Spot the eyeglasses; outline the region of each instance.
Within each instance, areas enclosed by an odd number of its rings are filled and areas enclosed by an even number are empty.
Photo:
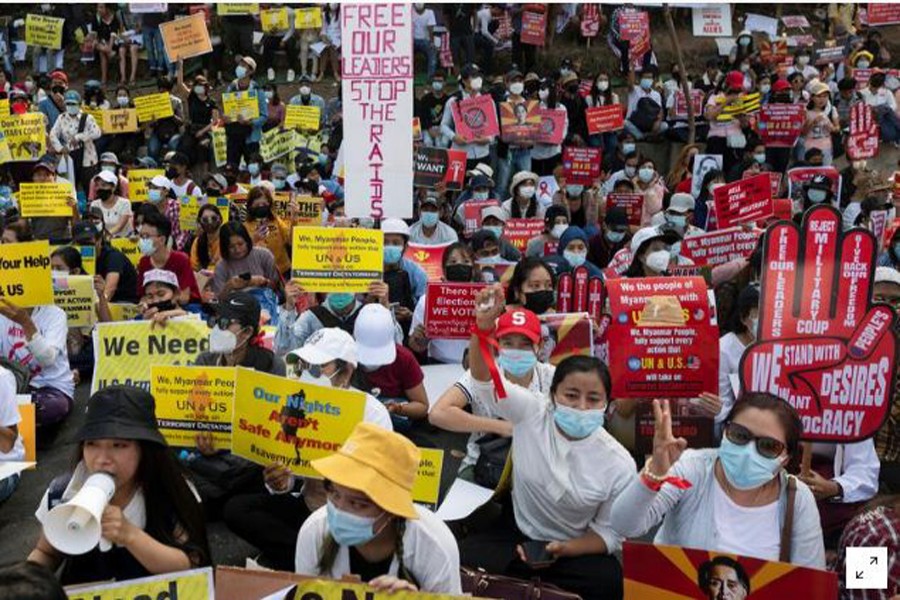
[[[776,458],[782,454],[786,449],[786,445],[782,442],[776,439],[765,436],[755,436],[750,430],[743,426],[732,422],[726,423],[724,433],[728,440],[737,445],[744,446],[754,440],[757,451],[763,456],[767,458]]]
[[[211,317],[207,320],[207,324],[210,329],[214,328],[218,326],[220,330],[224,330],[228,328],[231,324],[235,323],[240,324],[240,322],[236,320],[225,317]]]

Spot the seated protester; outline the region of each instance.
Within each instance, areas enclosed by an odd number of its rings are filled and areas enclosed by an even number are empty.
[[[568,211],[570,224],[583,228],[590,236],[596,231],[598,219],[598,190],[594,187],[586,188],[581,184],[568,184],[554,194],[554,203],[565,206]]]
[[[282,290],[282,280],[272,253],[264,247],[254,246],[248,231],[242,223],[235,221],[231,221],[221,226],[219,233],[221,259],[216,265],[212,282],[212,289],[221,299],[233,291],[245,291],[253,295],[268,313],[273,323],[277,325],[278,313],[278,305],[277,294]]]
[[[664,222],[669,223],[682,238],[690,237],[706,233],[703,229],[692,224],[694,215],[695,202],[692,196],[688,193],[681,193],[680,192],[672,195],[667,206],[664,211]]]
[[[490,206],[483,209],[481,213],[482,217],[481,229],[493,233],[495,237],[499,242],[500,248],[500,256],[503,260],[510,261],[517,261],[521,258],[521,254],[504,235],[504,230],[505,224],[509,217],[503,209],[495,206]]]
[[[703,177],[700,188],[700,192],[695,201],[693,224],[698,227],[704,229],[708,228],[709,209],[710,203],[714,202],[714,190],[720,186],[726,184],[723,172],[717,169],[710,169]]]
[[[528,171],[520,171],[513,176],[509,187],[510,197],[501,204],[507,219],[512,218],[532,218],[543,219],[545,208],[537,201],[536,188],[538,177],[535,173]]]
[[[286,466],[274,463],[265,467],[264,476],[266,491],[235,496],[227,502],[223,511],[223,518],[230,529],[263,552],[257,563],[279,570],[288,571],[293,570],[297,537],[301,526],[311,513],[327,504],[324,483],[314,478],[295,478]],[[357,364],[356,343],[350,334],[338,328],[324,328],[312,335],[304,346],[292,351],[286,358],[292,365],[287,376],[306,382],[338,389],[352,389],[350,383]],[[392,432],[390,415],[384,405],[366,393],[364,420]]]
[[[722,406],[715,416],[717,436],[726,416],[730,413],[735,402],[737,394],[731,383],[731,377],[739,374],[740,362],[746,348],[756,340],[758,325],[760,295],[758,286],[748,285],[739,293],[730,328],[730,332],[721,337],[719,341],[719,398]]]
[[[30,223],[34,239],[45,239],[58,243],[65,242],[70,239],[71,226],[72,222],[77,221],[79,216],[77,202],[73,196],[66,200],[72,208],[72,217],[34,217],[30,219]],[[58,161],[56,157],[46,154],[31,168],[31,183],[68,183],[67,179],[58,175]]]
[[[892,268],[897,271],[900,271],[900,227],[894,230],[890,243],[885,244],[884,252],[880,255],[877,262],[878,266]]]
[[[94,365],[93,345],[91,338],[92,327],[87,327],[69,327],[67,332],[66,349],[75,386],[82,380],[90,380]],[[71,246],[62,246],[53,251],[50,258],[54,289],[60,284],[65,285],[69,275],[85,275],[80,251],[76,248]]]
[[[669,274],[670,266],[687,265],[693,264],[690,260],[678,255],[673,258],[671,251],[672,245],[680,241],[680,237],[674,228],[663,226],[643,227],[635,233],[630,242],[632,261],[624,276],[633,278],[646,277],[655,277]]]
[[[663,179],[657,171],[654,161],[648,158],[643,158],[640,164],[636,176],[632,178],[636,193],[641,193],[644,197],[642,206],[641,221],[642,226],[649,225],[653,216],[663,210],[663,200],[667,190]]]
[[[133,233],[131,203],[129,199],[116,195],[115,191],[118,184],[118,179],[116,175],[108,171],[101,171],[91,182],[96,188],[95,193],[97,199],[90,202],[90,207],[99,209],[102,214],[105,229],[111,238],[128,237]]]
[[[456,541],[447,526],[430,511],[413,503],[411,491],[420,460],[420,451],[403,437],[370,423],[358,423],[340,451],[328,457],[312,461],[313,468],[324,478],[328,498],[326,506],[318,509],[303,524],[297,537],[295,571],[301,575],[339,579],[347,575],[356,575],[369,585],[379,589],[405,590],[457,595],[462,593],[459,572],[459,557]]]
[[[181,229],[180,220],[181,200],[175,197],[172,191],[172,182],[164,176],[158,175],[153,177],[147,185],[148,202],[142,204],[140,210],[145,210],[144,206],[154,210],[166,218],[170,227],[173,249],[180,252],[190,235],[189,231]],[[145,215],[153,214],[148,211]]]
[[[469,535],[461,545],[462,564],[529,580],[535,576],[589,600],[623,597],[623,578],[621,566],[613,554],[620,550],[623,538],[614,528],[609,516],[612,503],[631,480],[635,466],[627,451],[602,428],[612,382],[607,368],[595,357],[573,356],[561,361],[553,374],[548,393],[537,393],[501,377],[506,397],[494,389],[486,357],[482,356],[480,336],[494,337],[494,327],[505,323],[503,289],[497,285],[481,291],[476,299],[476,325],[478,332],[471,336],[469,358],[473,388],[484,394],[499,394],[493,410],[512,424],[512,511],[507,510],[485,531]],[[528,540],[542,542],[553,560],[549,566],[530,566],[521,542]],[[509,321],[516,327],[520,312],[515,310]]]
[[[31,227],[28,220],[23,218],[16,218],[16,220],[4,223],[0,237],[0,243],[9,244],[34,241]]]
[[[354,386],[369,392],[385,403],[394,420],[394,429],[400,425],[409,427],[409,420],[420,421],[426,418],[429,407],[422,370],[411,351],[395,341],[395,321],[390,311],[382,305],[374,303],[363,306],[354,325],[354,337],[357,344],[360,367],[355,373]]]
[[[291,265],[289,253],[292,242],[291,235],[291,225],[280,218],[273,213],[273,199],[271,187],[267,185],[259,185],[251,188],[247,198],[248,215],[244,226],[252,239],[254,247],[266,249],[273,255],[278,273],[284,274],[290,271]]]
[[[423,245],[443,245],[458,242],[458,235],[454,229],[440,220],[441,210],[441,200],[435,192],[428,192],[420,203],[419,220],[410,226],[410,242]]]
[[[891,593],[900,589],[900,565],[895,550],[900,532],[900,496],[890,495],[877,498],[871,502],[848,523],[841,536],[836,564],[833,570],[839,574],[840,598],[844,600],[868,600],[872,598],[889,598]],[[888,577],[887,589],[880,592],[864,589],[848,589],[849,580],[844,577],[849,571],[847,563],[847,549],[858,547],[889,547],[887,569]]]
[[[571,224],[562,235],[557,246],[557,255],[553,257],[548,257],[547,261],[558,269],[556,274],[573,271],[581,266],[585,266],[588,271],[589,277],[603,277],[602,273],[597,266],[587,261],[588,246],[589,240],[587,233],[581,228]]]
[[[16,376],[8,369],[0,366],[0,466],[4,462],[19,462],[25,460],[25,451],[23,439],[18,430],[18,424],[21,420],[17,400],[17,383]],[[0,505],[11,496],[16,489],[20,478],[19,473],[0,480]]]
[[[745,393],[735,404],[726,420],[724,437],[718,449],[685,450],[686,440],[672,436],[669,402],[654,400],[655,428],[653,453],[639,476],[634,476],[627,488],[614,502],[611,517],[616,529],[627,537],[640,537],[662,521],[653,543],[681,546],[783,562],[819,569],[825,568],[823,538],[814,498],[807,485],[786,474],[785,465],[798,458],[802,423],[796,411],[785,401],[766,393]],[[782,529],[788,510],[792,510],[792,529],[787,532],[789,543],[781,546]],[[690,487],[683,489],[679,479],[690,482]],[[697,515],[710,515],[705,520]]]
[[[589,239],[587,260],[601,269],[606,269],[615,254],[630,244],[631,235],[626,212],[622,207],[614,207],[607,210],[601,225],[601,230]]]
[[[85,554],[74,556],[64,555],[50,545],[43,533],[27,559],[55,570],[64,561],[60,581],[66,585],[115,579],[119,581],[186,570],[210,565],[210,554],[202,508],[157,427],[154,398],[147,392],[131,386],[111,386],[99,391],[88,399],[86,421],[77,437],[76,466],[72,472],[53,479],[36,512],[37,519],[43,523],[52,508],[71,499],[91,475],[101,472],[109,473],[115,480],[115,493],[103,513],[103,535],[113,546],[109,552],[102,552],[99,546]]]
[[[215,204],[209,203],[200,207],[198,214],[198,232],[192,244],[190,252],[191,266],[194,271],[205,272],[211,274],[221,258],[220,247],[220,232],[223,222],[221,211]]]
[[[568,226],[569,222],[568,210],[566,207],[558,205],[552,205],[546,208],[544,219],[544,229],[543,233],[528,240],[525,252],[525,257],[530,257],[541,258],[545,256],[554,254],[559,238]]]
[[[200,294],[194,273],[191,267],[189,257],[182,252],[169,249],[169,241],[172,234],[171,222],[161,213],[147,212],[144,216],[139,232],[138,248],[142,255],[137,268],[138,279],[137,296],[143,298],[144,292],[142,282],[144,273],[152,269],[161,269],[173,272],[177,276],[180,289],[179,302],[184,305],[193,302],[199,302]]]
[[[476,277],[483,281],[495,282],[500,280],[500,275],[504,273],[502,265],[508,266],[514,263],[504,259],[501,254],[501,247],[495,232],[483,227],[470,237],[470,244],[476,260],[475,268],[478,274]],[[492,207],[488,210],[493,209],[499,211],[498,207]]]
[[[427,337],[424,323],[427,303],[427,293],[418,300],[413,315],[408,343],[410,349],[417,354],[427,354],[428,358],[435,362],[449,364],[461,364],[467,345],[466,340]],[[447,246],[442,257],[443,282],[466,283],[479,281],[474,266],[475,257],[470,247],[463,242],[457,242]]]
[[[453,213],[453,220],[461,229],[465,227],[466,223],[466,208],[467,203],[484,202],[496,197],[493,192],[494,184],[490,176],[486,175],[480,171],[475,171],[473,176],[471,171],[467,189],[462,192],[457,199]]]
[[[209,338],[209,350],[197,356],[195,364],[203,366],[240,366],[283,377],[286,373],[285,362],[271,351],[261,346],[259,338],[261,310],[259,302],[250,294],[243,292],[230,292],[224,296],[216,306],[216,316],[209,319],[208,324],[211,330]]]
[[[105,152],[100,155],[99,164],[100,172],[109,172],[116,176],[116,185],[113,191],[113,195],[128,199],[130,196],[130,186],[129,181],[125,175],[121,172],[121,166],[115,153],[111,152]],[[96,192],[98,180],[96,176],[91,180],[88,192],[88,199],[92,201],[97,198]]]
[[[619,170],[606,171],[611,173],[601,187],[601,191],[604,196],[612,192],[619,181],[627,180],[632,185],[630,191],[634,192],[634,187],[633,178],[637,175],[638,167],[641,157],[634,149],[624,156],[623,166]]]
[[[5,600],[68,600],[68,595],[52,571],[41,565],[31,562],[23,561],[13,565],[0,569],[0,599]]]
[[[163,160],[163,167],[166,169],[165,176],[170,182],[171,186],[170,188],[176,199],[180,200],[185,197],[190,196],[198,197],[204,195],[200,187],[192,180],[190,171],[191,159],[185,153],[178,151],[170,151],[165,156]]]
[[[134,320],[147,320],[152,321],[157,325],[164,326],[167,321],[172,318],[186,316],[189,312],[182,307],[179,298],[179,291],[177,278],[173,272],[157,269],[153,269],[144,274],[143,281],[145,294],[138,306],[139,313]],[[98,305],[98,312],[101,322],[113,321],[108,303],[101,299]]]
[[[107,302],[120,303],[136,303],[138,299],[137,292],[137,286],[138,280],[137,271],[129,259],[120,251],[112,247],[107,238],[103,223],[99,219],[94,226],[87,220],[76,224],[73,228],[73,240],[76,245],[83,246],[94,246],[96,259],[95,264],[95,287],[98,291],[98,298],[103,297]]]
[[[492,384],[474,380],[471,372],[467,370],[457,382],[442,395],[429,413],[429,423],[447,431],[470,433],[466,456],[460,465],[458,477],[494,489],[498,484],[506,458],[495,462],[487,455],[480,461],[482,443],[487,442],[496,445],[497,438],[511,438],[514,426],[500,416]],[[498,366],[506,380],[528,390],[537,396],[544,397],[549,394],[555,366],[537,360],[541,350],[541,325],[535,314],[526,309],[514,308],[499,316],[495,336],[498,343]]]
[[[516,264],[511,278],[506,288],[506,304],[508,308],[523,308],[537,315],[555,312],[556,304],[555,287],[556,283],[555,274],[545,260],[534,258],[526,258]]]
[[[424,295],[427,285],[427,275],[417,263],[403,257],[410,238],[410,228],[403,220],[390,218],[381,221],[381,229],[384,235],[384,269],[383,280],[389,287],[389,302],[395,305],[394,315],[407,335],[409,329],[415,304]]]

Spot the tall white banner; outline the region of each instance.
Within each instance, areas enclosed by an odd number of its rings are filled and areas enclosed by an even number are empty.
[[[348,216],[383,218],[387,217],[412,218],[413,162],[412,120],[413,116],[413,44],[411,4],[341,4],[340,11],[342,34],[342,93],[344,130],[343,147],[346,212]]]

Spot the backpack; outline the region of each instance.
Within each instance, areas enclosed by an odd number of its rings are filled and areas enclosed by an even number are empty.
[[[629,119],[635,126],[643,132],[647,133],[651,131],[655,122],[659,116],[662,110],[661,106],[654,100],[649,97],[643,97],[638,102],[634,110]]]
[[[360,311],[355,311],[343,320],[332,313],[323,305],[317,305],[309,309],[313,314],[322,324],[322,328],[338,328],[343,330],[353,336],[355,322]]]
[[[29,393],[29,387],[31,376],[30,372],[26,367],[15,361],[6,358],[0,357],[0,367],[8,370],[14,375],[16,382],[16,394],[25,394]]]

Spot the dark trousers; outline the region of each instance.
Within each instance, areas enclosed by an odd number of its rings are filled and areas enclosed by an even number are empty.
[[[485,73],[489,74],[489,75],[493,73],[494,42],[479,32],[474,39],[474,44],[479,53],[479,65]]]
[[[227,502],[223,511],[223,519],[232,531],[261,551],[266,565],[277,570],[293,572],[295,565],[295,552],[298,534],[303,523],[311,514],[302,497],[296,497],[290,494],[274,495],[265,493],[236,496]]]
[[[456,68],[459,69],[466,65],[474,62],[475,58],[475,51],[474,38],[473,34],[461,35],[451,34],[450,41],[450,46]]]
[[[519,32],[515,32],[512,37],[512,54],[513,62],[518,65],[520,71],[525,72],[532,71],[536,61],[536,46],[522,43]]]
[[[232,18],[226,17],[222,19],[223,25],[223,47],[230,49],[234,55],[247,56],[253,56],[253,31],[254,27],[252,23],[234,23]]]
[[[539,159],[531,158],[531,171],[540,176],[545,176],[552,175],[555,168],[562,163],[561,153],[547,159]]]
[[[259,142],[250,143],[248,139],[252,132],[251,126],[244,126],[237,124],[230,124],[226,126],[226,151],[228,164],[239,165],[242,156],[247,163],[251,162],[251,157],[259,151]]]

